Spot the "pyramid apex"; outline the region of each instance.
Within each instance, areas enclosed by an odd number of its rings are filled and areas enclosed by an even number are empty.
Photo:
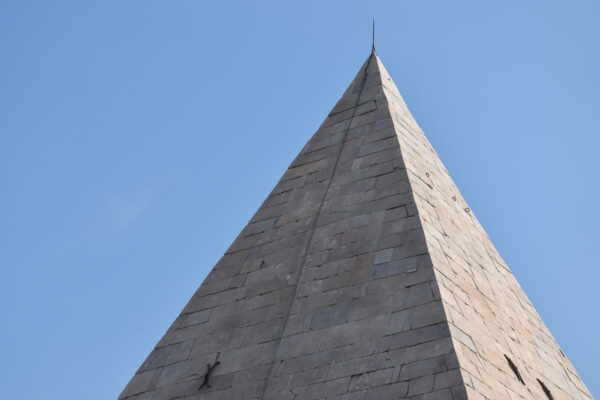
[[[468,206],[427,138],[416,124],[374,48],[341,99],[284,174],[260,208],[225,253],[121,394],[120,399],[222,398],[262,400],[300,398],[309,400],[326,398],[395,399],[505,399],[508,392],[514,398],[593,400],[590,394],[558,346]]]

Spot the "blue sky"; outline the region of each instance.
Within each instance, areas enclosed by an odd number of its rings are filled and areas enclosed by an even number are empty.
[[[496,246],[594,396],[600,396],[597,367],[599,320],[598,205],[598,168],[600,89],[600,3],[592,1],[475,1],[265,2],[49,1],[2,0],[0,10],[0,340],[4,345],[0,370],[0,399],[115,399],[122,388],[342,94],[369,53],[371,44],[371,16],[377,16],[377,51],[413,113]]]

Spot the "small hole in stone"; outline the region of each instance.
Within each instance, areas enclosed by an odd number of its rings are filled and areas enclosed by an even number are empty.
[[[513,362],[508,356],[504,355],[511,369],[516,376],[519,381],[524,385],[525,385],[525,383],[517,367]]]
[[[469,213],[470,212],[470,208],[466,207],[468,208],[463,209],[465,210],[465,212]]]
[[[550,391],[546,386],[541,380],[537,379],[537,380],[545,394],[549,400],[554,400],[554,399]]]

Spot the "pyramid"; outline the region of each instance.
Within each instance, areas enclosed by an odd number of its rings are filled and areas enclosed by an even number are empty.
[[[412,116],[374,49],[340,100],[218,263],[121,393],[120,399],[140,400],[155,399],[333,400],[442,399],[593,399],[460,194],[441,161]]]

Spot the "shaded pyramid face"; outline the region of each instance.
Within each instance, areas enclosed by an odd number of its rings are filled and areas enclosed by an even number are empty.
[[[459,193],[444,166],[411,115],[379,58],[373,51],[337,105],[290,166],[267,199],[214,268],[124,390],[120,399],[294,399],[379,400],[394,399],[588,399],[592,398]]]

